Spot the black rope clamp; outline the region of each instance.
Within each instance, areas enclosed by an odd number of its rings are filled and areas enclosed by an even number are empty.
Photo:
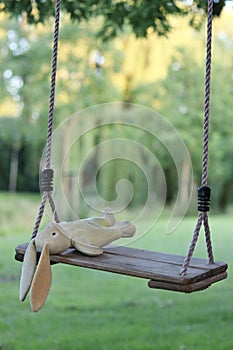
[[[211,192],[211,188],[207,186],[202,186],[198,188],[198,211],[203,212],[208,212],[210,209],[210,202]]]
[[[42,192],[52,192],[53,190],[53,169],[49,168],[46,168],[42,170],[40,181],[40,188]]]

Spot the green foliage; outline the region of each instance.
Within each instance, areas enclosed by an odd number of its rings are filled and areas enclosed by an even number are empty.
[[[30,194],[26,193],[20,194],[16,194],[4,192],[0,192],[0,210],[1,214],[0,219],[0,237],[5,236],[17,235],[23,233],[24,231],[26,235],[31,230],[39,203],[40,199],[40,194]]]
[[[152,101],[158,106],[158,111],[169,120],[181,135],[191,155],[195,181],[199,186],[201,179],[202,151],[203,143],[204,91],[204,75],[205,71],[204,60],[204,54],[201,62],[197,50],[194,37],[191,45],[187,44],[176,48],[169,65],[166,77],[151,85],[151,83],[136,87],[134,94],[136,102],[146,104]],[[228,203],[232,202],[232,180],[233,176],[232,141],[232,114],[231,110],[232,80],[231,74],[232,70],[232,65],[230,53],[232,49],[232,35],[226,32],[225,36],[221,37],[221,31],[219,35],[214,37],[214,50],[212,69],[211,92],[210,128],[209,163],[209,173],[208,178],[209,183],[212,187],[213,199],[213,207],[225,210]]]
[[[19,175],[17,179],[17,189],[21,191],[38,191],[38,160],[41,156],[42,151],[44,144],[35,136],[33,139],[33,134],[37,135],[38,131],[24,123],[23,119],[19,118],[0,118],[0,148],[2,156],[0,161],[2,172],[0,183],[0,189],[8,189],[9,182],[10,162],[12,155],[12,150],[16,150],[18,152],[19,164],[18,166],[19,170]]]
[[[116,101],[124,101],[127,108],[129,102],[140,104],[157,110],[168,119],[181,135],[192,157],[195,181],[199,184],[201,171],[204,70],[204,31],[197,32],[188,27],[187,21],[172,19],[172,25],[178,27],[170,36],[170,40],[149,34],[147,39],[135,39],[129,29],[114,40],[106,43],[96,40],[96,34],[101,28],[102,23],[100,19],[92,19],[88,22],[70,23],[68,18],[63,16],[60,34],[60,47],[56,93],[55,126],[79,110],[101,103]],[[21,17],[18,21],[9,21],[2,15],[2,33],[0,37],[3,53],[0,59],[3,78],[0,82],[2,88],[0,130],[0,145],[3,155],[1,159],[2,176],[0,182],[0,188],[7,190],[8,186],[12,146],[19,148],[19,167],[18,190],[38,190],[38,167],[42,150],[45,143],[48,108],[52,34],[53,24],[49,19],[44,26],[38,24],[37,28],[27,25]],[[232,83],[231,75],[232,67],[230,52],[232,47],[231,18],[229,13],[225,12],[220,21],[215,22],[212,92],[211,99],[211,126],[209,180],[214,187],[214,202],[224,210],[226,204],[232,202],[232,122],[231,105]],[[159,160],[166,176],[169,202],[175,198],[177,188],[176,181],[176,172],[171,158],[159,142],[155,142],[154,138],[129,129],[119,130],[109,128],[105,135],[97,128],[95,133],[89,133],[88,140],[80,144],[73,157],[71,173],[77,173],[78,164],[89,147],[93,147],[108,137],[123,137],[136,140],[153,152]],[[120,176],[117,161],[98,174],[98,184],[100,191],[107,200],[113,195],[115,186]],[[130,165],[121,175],[133,183],[137,196],[136,202],[142,202],[146,191],[146,186],[141,186],[142,176],[137,174]],[[98,69],[93,57],[97,50],[106,58],[103,66]],[[156,173],[149,163],[148,168],[156,179]],[[63,140],[57,151],[62,153]],[[157,3],[152,2],[151,6],[157,6]],[[102,160],[97,157],[96,164]],[[137,117],[143,119],[143,115]]]
[[[8,21],[4,16],[2,23],[6,35],[0,38],[3,54],[0,58],[2,77],[1,81],[3,93],[1,97],[0,128],[0,147],[4,155],[1,159],[2,176],[0,182],[0,188],[6,190],[8,187],[11,152],[13,147],[19,151],[19,173],[17,184],[17,190],[38,190],[38,169],[42,151],[45,145],[49,99],[49,93],[51,50],[48,46],[52,41],[51,23],[48,23],[48,29],[41,28],[35,32],[33,27],[29,27],[22,21]],[[94,66],[90,61],[91,54],[97,49],[93,33],[93,28],[89,30],[87,25],[80,28],[76,25],[72,26],[68,25],[61,30],[61,40],[67,53],[63,60],[63,54],[59,63],[58,78],[55,112],[56,116],[54,126],[78,110],[97,103],[106,102],[106,98],[111,100],[115,90],[111,87],[107,70],[97,74]],[[77,42],[80,50],[71,55],[73,45]],[[67,46],[68,37],[71,42]]]
[[[21,144],[22,134],[22,125],[21,120],[17,119],[9,118],[1,118],[0,121],[0,138],[3,142],[11,144],[14,144],[16,148],[19,148]]]
[[[125,0],[120,1],[118,0],[110,1],[112,0],[84,0],[80,1],[66,0],[62,2],[62,7],[70,16],[72,20],[80,21],[98,17],[103,17],[103,25],[98,34],[104,39],[114,38],[127,24],[132,30],[136,36],[140,37],[147,36],[148,30],[151,29],[159,35],[165,35],[171,30],[170,15],[186,15],[191,12],[192,16],[190,23],[193,27],[199,27],[204,15],[204,11],[206,11],[206,0],[195,0],[191,6],[187,6],[185,2],[173,0],[169,1],[165,0],[160,1],[140,0],[135,1]],[[23,15],[25,14],[29,23],[35,23],[44,22],[48,17],[53,15],[54,11],[53,1],[43,1],[37,0],[33,3],[29,0],[24,0],[20,1],[14,0],[0,0],[0,5],[2,5],[2,11],[5,11],[15,16]],[[214,4],[214,14],[219,16],[225,4],[225,0],[220,0]]]
[[[202,141],[203,113],[203,91],[204,79],[203,68],[198,65],[191,49],[187,49],[183,47],[183,48],[177,50],[176,55],[172,58],[172,62],[168,70],[167,78],[162,81],[159,81],[155,89],[158,93],[156,97],[160,102],[161,104],[160,112],[171,122],[181,135],[191,155],[196,181],[199,182],[201,171]]]

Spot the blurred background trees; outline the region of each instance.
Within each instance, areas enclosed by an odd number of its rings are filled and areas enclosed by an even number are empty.
[[[172,27],[170,20],[171,15],[182,16],[190,15],[189,20],[189,24],[195,28],[200,27],[206,12],[207,4],[206,0],[189,0],[179,1],[173,0],[169,1],[165,0],[160,0],[159,2],[155,2],[148,0],[139,0],[135,1],[125,0],[107,0],[103,1],[99,0],[83,0],[79,1],[63,0],[61,4],[64,12],[67,13],[72,20],[80,21],[101,18],[101,25],[97,33],[103,39],[115,38],[123,28],[127,25],[134,33],[138,37],[146,37],[148,33],[148,29],[151,29],[159,35],[166,35]],[[1,9],[6,12],[16,17],[24,15],[28,23],[43,23],[45,20],[54,15],[54,1],[50,0],[43,1],[39,0],[32,1],[28,0],[21,0],[20,2],[16,0],[0,0]],[[219,16],[226,3],[226,0],[214,0],[213,16]]]
[[[56,98],[55,119],[55,126],[79,110],[96,104],[117,101],[124,101],[126,108],[131,102],[157,110],[179,131],[190,153],[193,165],[195,182],[199,184],[201,171],[205,44],[205,30],[200,28],[205,16],[206,1],[190,1],[188,7],[173,1],[152,2],[148,1],[131,2],[120,1],[109,7],[109,2],[89,1],[63,1],[63,11],[60,38],[60,46]],[[1,18],[0,41],[1,52],[0,61],[1,87],[0,106],[0,146],[1,154],[0,167],[1,171],[0,189],[14,191],[38,191],[38,166],[45,143],[48,108],[51,52],[53,24],[53,1],[32,2],[26,1],[0,1]],[[215,15],[222,15],[214,21],[214,46],[211,115],[210,168],[209,174],[210,184],[214,186],[215,203],[222,210],[232,203],[233,183],[233,144],[232,133],[233,127],[232,104],[233,82],[233,36],[231,27],[233,16],[233,9],[224,9],[225,1],[215,2]],[[145,145],[160,159],[165,173],[169,191],[168,202],[174,199],[177,186],[174,182],[174,165],[162,148],[155,146],[149,135]],[[119,173],[119,163],[115,161],[107,165],[98,175],[100,191],[108,200],[112,200],[110,188],[115,188],[116,181],[121,177]],[[126,170],[124,176],[134,184],[136,193],[135,203],[144,202],[146,189],[140,171],[131,170],[123,166]],[[107,135],[115,135],[115,130],[106,126],[99,135],[90,132],[88,144],[94,145],[105,139]],[[121,130],[122,137],[129,137],[130,130]],[[10,18],[5,12],[13,12],[16,18]],[[80,21],[70,21],[70,17]]]

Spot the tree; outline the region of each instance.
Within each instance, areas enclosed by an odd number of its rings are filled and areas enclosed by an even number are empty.
[[[116,36],[121,29],[126,25],[130,27],[137,37],[147,36],[148,30],[151,29],[159,35],[166,35],[171,28],[170,15],[177,15],[181,16],[191,14],[190,24],[195,28],[199,27],[206,12],[206,0],[182,1],[170,0],[172,1],[164,0],[157,1],[145,0],[104,0],[87,0],[75,1],[66,0],[62,1],[62,9],[69,14],[72,20],[88,20],[92,18],[101,17],[103,21],[99,34],[104,39],[108,39]],[[33,1],[29,0],[0,0],[0,9],[14,16],[20,16],[25,15],[29,23],[35,23],[44,22],[46,18],[51,17],[54,13],[54,0],[49,0],[45,1],[37,0]],[[225,0],[219,0],[214,2],[214,15],[219,16],[225,4]]]
[[[159,110],[172,124],[180,132],[192,158],[195,181],[198,186],[200,184],[201,176],[201,169],[203,133],[204,65],[199,62],[198,58],[197,41],[194,45],[194,39],[192,42],[193,48],[185,46],[179,48],[173,57],[166,78],[154,84],[150,84],[148,88],[142,86],[148,99],[151,89],[154,98],[160,104]],[[232,114],[231,110],[232,80],[231,74],[232,70],[232,35],[230,34],[219,32],[221,34],[215,38],[215,52],[212,69],[213,73],[212,80],[211,101],[210,136],[209,147],[209,174],[208,179],[209,185],[213,187],[213,202],[220,210],[225,210],[228,204],[232,203],[232,190],[233,166],[232,149],[233,145],[232,138]],[[188,171],[184,162],[184,180],[187,179],[186,171]],[[182,187],[185,190],[185,180]],[[169,163],[169,172],[172,166]]]
[[[78,110],[96,104],[115,100],[140,104],[158,110],[174,125],[181,134],[191,154],[194,167],[195,180],[199,183],[200,176],[203,109],[204,49],[205,31],[195,32],[187,25],[189,18],[180,19],[172,18],[169,23],[177,29],[166,38],[161,38],[149,32],[147,38],[135,38],[129,27],[115,39],[104,43],[96,39],[95,33],[101,29],[101,18],[91,19],[87,22],[71,24],[68,16],[63,16],[60,34],[60,45],[56,94],[55,126]],[[50,64],[53,20],[47,20],[44,26],[39,24],[35,27],[26,23],[25,19],[19,16],[17,21],[6,21],[6,15],[1,13],[2,30],[0,38],[2,53],[0,60],[3,79],[0,79],[0,87],[3,87],[0,104],[0,117],[16,117],[11,121],[0,120],[0,146],[3,155],[0,166],[3,170],[0,187],[5,189],[9,176],[10,160],[17,159],[11,145],[19,146],[19,172],[20,184],[24,183],[28,186],[32,171],[38,174],[38,165],[46,133],[48,106]],[[213,77],[217,76],[212,84],[213,92],[212,103],[214,110],[211,126],[215,129],[211,134],[209,178],[211,183],[217,184],[218,200],[226,203],[232,192],[232,127],[231,105],[232,83],[231,79],[232,65],[232,13],[225,11],[220,21],[215,21],[214,26],[220,25],[214,37]],[[157,156],[164,170],[168,182],[169,201],[173,200],[176,192],[176,175],[172,162],[163,148],[148,136],[128,130],[119,130],[118,137],[124,137],[138,141]],[[98,135],[89,133],[74,150],[74,155],[65,169],[67,176],[67,191],[76,180],[77,168],[80,162],[76,155],[82,156],[90,148],[105,140],[107,136],[117,137],[117,129],[108,127],[100,129],[96,128]],[[120,177],[119,171],[120,167],[117,161],[107,165],[98,174],[97,184],[101,190],[101,194],[108,199],[113,193],[107,188],[114,188]],[[124,177],[133,183],[137,196],[132,201],[140,204],[146,191],[141,185],[141,173],[135,171],[130,164],[124,165]],[[90,181],[88,177],[94,170],[88,166],[84,169],[83,182],[88,194]],[[156,170],[152,168],[144,154],[137,153],[138,157],[142,156],[150,169],[150,173],[156,178]],[[96,55],[103,54],[105,61],[102,67],[97,67]],[[100,157],[95,155],[93,166],[99,165]],[[187,178],[188,170],[184,162],[183,177]],[[13,160],[12,177],[17,164]],[[222,119],[213,116],[224,115],[224,124]],[[59,147],[65,148],[65,138]],[[13,132],[15,127],[20,136],[17,144],[18,133]],[[31,167],[27,173],[24,164]],[[29,189],[37,189],[37,183]],[[66,138],[69,139],[69,131],[66,131]],[[28,189],[18,185],[17,189]],[[21,119],[22,124],[18,124],[17,119]],[[122,145],[122,154],[126,151]],[[130,107],[123,112],[130,112]],[[7,127],[9,132],[4,132]]]
[[[38,190],[38,166],[42,150],[45,144],[47,125],[49,97],[49,83],[51,56],[52,28],[53,24],[51,20],[47,21],[46,26],[38,25],[36,29],[28,24],[21,18],[14,20],[9,20],[5,14],[1,13],[0,16],[2,27],[0,35],[0,45],[2,49],[0,57],[0,88],[2,92],[0,100],[0,148],[4,154],[0,162],[0,167],[2,171],[2,178],[0,182],[0,189],[21,190]],[[76,23],[71,24],[65,16],[63,20],[64,26],[61,30],[60,41],[62,48],[62,54],[59,60],[57,85],[56,92],[55,126],[60,122],[78,110],[94,104],[112,100],[113,96],[117,96],[117,92],[110,79],[108,63],[102,68],[96,66],[96,61],[91,58],[97,49],[100,51],[109,45],[109,43],[98,45],[94,36],[95,24],[90,25],[84,22],[81,26]]]

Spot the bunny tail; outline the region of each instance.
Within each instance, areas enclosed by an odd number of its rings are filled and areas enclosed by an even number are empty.
[[[26,250],[22,266],[21,278],[20,283],[20,293],[19,297],[20,301],[24,301],[27,295],[31,285],[36,268],[37,259],[37,255],[35,245],[35,239],[32,239],[29,244]]]
[[[41,309],[45,302],[49,292],[51,285],[52,278],[52,274],[49,255],[49,244],[46,243],[43,247],[39,262],[32,282],[30,301],[31,301],[31,307],[32,311],[36,312]]]

